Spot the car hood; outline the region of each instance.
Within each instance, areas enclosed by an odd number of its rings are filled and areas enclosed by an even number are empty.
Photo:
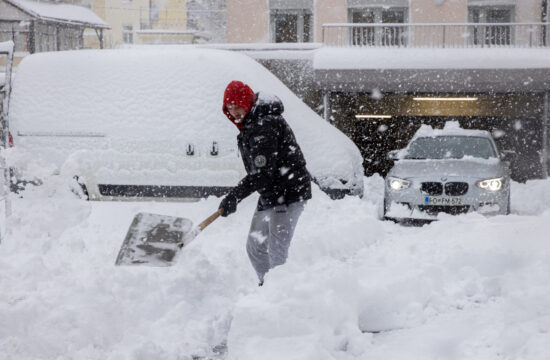
[[[388,175],[407,179],[412,178],[430,178],[443,176],[448,177],[476,178],[480,179],[504,176],[506,173],[506,168],[500,160],[496,159],[453,159],[451,160],[448,159],[444,160],[402,160],[396,161],[395,165],[390,171]]]

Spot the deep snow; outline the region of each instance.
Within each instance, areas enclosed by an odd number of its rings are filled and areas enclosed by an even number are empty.
[[[215,211],[220,199],[211,198],[195,203],[127,202],[84,202],[68,191],[67,180],[52,176],[42,186],[26,190],[22,198],[15,197],[8,236],[0,246],[0,359],[209,359],[393,359],[550,359],[550,244],[550,180],[530,181],[526,184],[512,183],[512,215],[486,218],[478,214],[440,217],[440,221],[423,227],[406,227],[377,219],[384,181],[378,177],[365,178],[365,197],[333,201],[316,189],[297,227],[288,262],[267,275],[265,286],[259,288],[243,247],[257,196],[251,196],[240,204],[237,214],[217,220],[180,254],[177,264],[170,268],[114,267],[114,261],[133,214],[144,211],[187,217],[197,223]]]

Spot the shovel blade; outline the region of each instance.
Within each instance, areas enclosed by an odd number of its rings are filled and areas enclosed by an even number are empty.
[[[193,224],[189,219],[178,217],[147,213],[138,213],[134,218],[124,240],[115,263],[117,265],[171,266],[176,255],[183,245],[189,242],[194,236]]]

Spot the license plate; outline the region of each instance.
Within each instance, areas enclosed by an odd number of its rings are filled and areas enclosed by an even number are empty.
[[[447,206],[451,206],[462,205],[462,198],[456,197],[427,197],[429,196],[425,197],[425,205]]]

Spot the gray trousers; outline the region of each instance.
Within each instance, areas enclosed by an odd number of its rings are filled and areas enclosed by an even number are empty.
[[[262,211],[256,210],[253,216],[246,247],[249,258],[257,274],[261,285],[266,273],[271,269],[286,262],[289,247],[298,220],[304,208],[306,201],[302,201],[286,205],[281,205]]]

